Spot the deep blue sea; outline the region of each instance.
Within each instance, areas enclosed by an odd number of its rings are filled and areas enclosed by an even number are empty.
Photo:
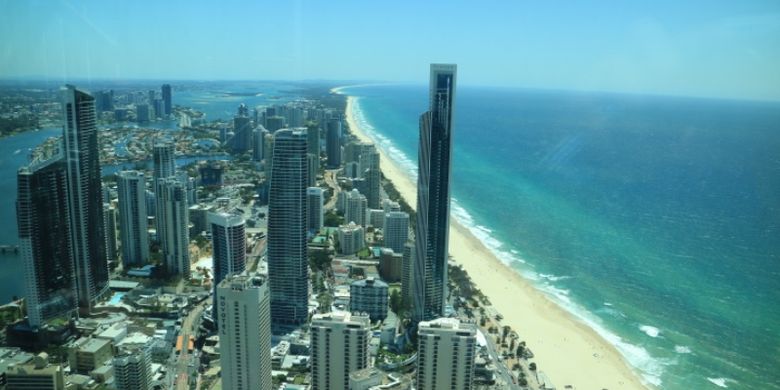
[[[460,87],[456,104],[453,192],[455,216],[509,264],[574,315],[589,324],[616,347],[647,382],[665,389],[705,389],[709,388],[780,389],[780,111],[780,103],[594,93]],[[346,88],[343,92],[358,97],[356,113],[378,145],[416,177],[418,117],[427,107],[427,88],[420,86],[370,86]]]

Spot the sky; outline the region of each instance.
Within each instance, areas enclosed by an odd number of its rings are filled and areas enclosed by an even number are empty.
[[[233,80],[340,80],[427,83],[429,62],[457,62],[460,85],[608,91],[767,100],[780,100],[780,0],[638,1],[557,0],[471,1],[206,1],[31,1],[0,0],[0,79],[31,78],[66,82],[77,79]]]

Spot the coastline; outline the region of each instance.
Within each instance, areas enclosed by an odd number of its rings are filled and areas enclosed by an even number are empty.
[[[629,365],[616,348],[594,330],[552,301],[517,272],[502,262],[475,236],[464,226],[452,217],[450,224],[449,252],[453,260],[467,271],[473,281],[489,299],[495,309],[504,316],[503,323],[511,326],[528,345],[535,355],[534,359],[540,371],[545,373],[559,389],[571,385],[579,389],[645,389],[652,388],[642,382],[638,374]],[[392,182],[401,195],[412,207],[416,207],[416,183],[379,147],[381,169],[386,178]],[[347,96],[346,118],[350,131],[359,139],[373,142],[358,124],[353,115],[354,96]],[[332,89],[332,93],[340,93],[340,87]]]

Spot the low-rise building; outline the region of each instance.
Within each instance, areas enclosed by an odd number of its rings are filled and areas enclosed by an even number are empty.
[[[34,357],[31,362],[24,364],[12,365],[7,368],[6,375],[6,389],[11,390],[33,389],[48,390],[65,390],[65,379],[63,370],[61,365],[49,364],[47,353],[42,353]]]
[[[71,370],[80,373],[87,374],[102,365],[113,357],[113,347],[111,341],[106,339],[82,337],[71,344],[68,349],[68,360]]]

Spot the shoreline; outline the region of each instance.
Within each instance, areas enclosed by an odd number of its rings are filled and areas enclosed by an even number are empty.
[[[653,388],[641,380],[640,374],[633,369],[614,346],[586,324],[575,317],[550,299],[516,271],[501,261],[475,235],[454,218],[450,220],[449,253],[455,263],[463,267],[474,283],[489,299],[492,305],[504,318],[502,322],[512,327],[533,352],[540,372],[544,372],[559,389],[568,385],[581,389],[634,389],[641,390]],[[392,182],[401,195],[412,207],[416,207],[416,183],[380,148],[376,148],[380,151],[381,170],[385,177]],[[361,140],[374,142],[359,126],[351,111],[356,97],[347,95],[345,115],[351,133]],[[341,94],[343,86],[330,91]]]

